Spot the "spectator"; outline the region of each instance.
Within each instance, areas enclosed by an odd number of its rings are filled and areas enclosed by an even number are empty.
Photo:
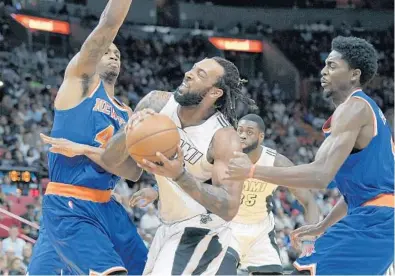
[[[160,225],[161,223],[156,213],[155,205],[151,204],[150,203],[147,207],[147,212],[141,217],[140,226],[144,233],[151,234],[149,235],[154,236],[157,229]]]
[[[8,274],[11,275],[21,275],[26,273],[23,263],[20,258],[16,257],[17,258],[13,258],[10,263],[9,270]]]
[[[7,268],[7,264],[6,257],[1,255],[0,256],[0,275],[6,275],[7,271],[8,273]]]
[[[3,252],[6,252],[10,250],[13,251],[14,255],[19,258],[23,259],[22,253],[24,245],[25,247],[26,242],[22,239],[18,237],[19,233],[19,228],[14,225],[10,227],[9,233],[9,237],[3,240]]]
[[[29,204],[25,207],[27,208],[27,212],[21,216],[25,219],[32,222],[36,222],[35,206],[33,204]]]
[[[11,181],[10,177],[7,175],[6,174],[3,178],[2,184],[1,186],[2,192],[6,195],[17,195],[17,186],[12,184]]]
[[[25,207],[27,207],[27,213],[26,213],[23,215],[22,216],[23,218],[34,223],[38,223],[37,215],[35,211],[35,206],[31,204],[29,204]],[[37,239],[38,237],[38,230],[26,224],[25,223],[22,227],[22,232],[26,235],[34,239]]]
[[[280,229],[281,230],[285,228],[286,227],[293,229],[294,229],[294,222],[292,222],[290,218],[286,215],[284,213],[283,208],[282,210],[281,208],[276,210],[275,225],[276,229]]]
[[[284,243],[284,240],[280,239],[277,239],[277,244],[279,248],[279,251],[282,264],[285,267],[289,267],[291,265],[287,250],[287,249]]]
[[[32,255],[32,244],[27,242],[23,248],[22,257],[23,255],[23,263],[26,268],[27,268],[29,263]]]

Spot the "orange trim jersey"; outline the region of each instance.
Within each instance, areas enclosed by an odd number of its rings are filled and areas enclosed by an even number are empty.
[[[119,130],[121,126],[127,122],[130,113],[130,109],[116,99],[108,96],[101,81],[95,90],[77,106],[68,110],[55,110],[53,127],[51,132],[51,136],[57,138],[65,138],[75,142],[89,145],[97,147],[105,147],[109,139]],[[112,189],[120,178],[106,171],[85,156],[78,156],[71,158],[59,154],[49,153],[48,160],[50,181],[54,182],[72,184],[102,190]]]
[[[373,122],[372,126],[374,136],[368,145],[362,150],[354,149],[345,161],[334,178],[334,182],[346,201],[348,208],[346,216],[325,231],[325,233],[316,240],[311,254],[301,256],[294,264],[295,268],[300,271],[307,271],[312,275],[388,275],[388,271],[393,267],[394,255],[394,166],[393,140],[387,121],[382,112],[375,102],[363,92],[359,90],[354,92],[349,98],[354,98],[362,101],[369,106]],[[330,118],[323,127],[326,137],[331,135]]]
[[[381,194],[390,194],[394,193],[394,165],[393,140],[387,121],[383,113],[376,103],[362,91],[358,90],[353,93],[349,98],[353,98],[363,101],[369,106],[373,120],[373,130],[374,136],[368,146],[362,150],[352,153],[345,161],[339,170],[334,180],[337,187],[343,195],[348,205],[349,210],[353,208],[357,207]],[[323,130],[327,138],[331,133],[330,128],[331,118],[324,124]]]

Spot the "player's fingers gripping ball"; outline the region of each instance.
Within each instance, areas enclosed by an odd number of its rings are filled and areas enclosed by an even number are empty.
[[[173,121],[168,116],[160,114],[149,114],[151,113],[143,115],[144,119],[135,124],[131,127],[126,129],[126,143],[129,154],[136,162],[141,164],[143,159],[149,160],[149,161],[160,164],[161,160],[156,154],[158,151],[171,160],[176,154],[178,145],[180,144],[180,138],[177,127]]]

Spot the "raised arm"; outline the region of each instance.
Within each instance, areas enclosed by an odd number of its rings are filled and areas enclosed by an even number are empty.
[[[302,204],[305,210],[305,215],[306,221],[310,224],[319,222],[320,211],[319,213],[319,208],[314,198],[313,194],[310,190],[306,189],[290,189],[291,193],[296,197],[300,204]],[[274,163],[274,167],[289,167],[294,166],[293,162],[283,155],[277,153]]]
[[[331,134],[322,144],[317,153],[315,161],[309,164],[302,165],[286,168],[257,166],[253,173],[253,177],[265,181],[292,188],[325,189],[329,183],[333,180],[336,174],[351,152],[356,143],[359,134],[362,128],[373,125],[373,120],[370,108],[365,102],[352,98],[345,103],[339,106],[332,117]],[[247,159],[241,154],[237,154],[240,156],[231,161],[231,166],[228,168],[232,178],[246,178],[251,167],[251,163],[247,164]],[[372,132],[371,138],[374,136]]]
[[[225,128],[217,131],[212,142],[212,157],[214,160],[212,175],[212,185],[202,183],[189,173],[185,171],[183,173],[175,182],[192,197],[210,211],[215,214],[228,221],[232,220],[237,213],[239,208],[241,194],[244,182],[236,180],[224,180],[227,176],[226,171],[229,161],[232,157],[234,151],[241,151],[240,139],[234,129],[230,128]]]
[[[133,159],[129,155],[126,148],[126,133],[123,127],[120,131],[110,139],[104,151],[101,156],[101,159],[106,166],[111,167],[121,166],[124,162],[128,162],[131,167],[131,169],[137,166]],[[135,114],[138,115],[138,112],[144,109],[149,108],[156,112],[160,112],[167,102],[172,94],[170,92],[160,91],[152,91],[142,99],[140,101],[136,107]],[[136,116],[132,116],[129,121],[128,124],[132,123]]]
[[[68,67],[66,73],[66,77],[73,76],[84,78],[90,78],[96,73],[96,66],[108,49],[115,38],[127,15],[132,2],[132,0],[109,0],[103,12],[102,13],[98,24],[82,45],[80,52],[73,58]]]
[[[117,34],[128,13],[132,0],[109,0],[102,14],[98,24],[82,45],[80,52],[75,55],[66,69],[64,81],[55,101],[55,107],[59,109],[67,109],[72,107],[79,103],[92,89],[92,87],[98,85],[99,77],[96,73],[96,68],[101,59],[108,50],[110,46]],[[79,86],[78,88],[69,84],[68,81],[78,82]]]

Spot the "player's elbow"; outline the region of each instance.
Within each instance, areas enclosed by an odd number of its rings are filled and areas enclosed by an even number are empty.
[[[325,162],[320,160],[317,160],[312,163],[311,171],[313,174],[313,179],[312,177],[313,183],[313,187],[310,188],[319,189],[326,189],[326,188],[333,179],[335,175],[336,171],[335,173],[329,168]]]
[[[228,214],[221,215],[220,217],[224,220],[228,222],[232,221],[236,214],[232,214],[228,213]]]
[[[103,164],[109,168],[113,168],[112,169],[119,167],[122,164],[124,160],[120,160],[119,158],[115,158],[115,156],[110,152],[106,150],[101,154],[100,158],[103,163]]]
[[[236,202],[238,203],[233,206],[230,206],[230,207],[227,212],[222,215],[221,214],[221,218],[225,220],[226,221],[232,221],[235,216],[237,215],[239,207],[239,201]]]
[[[108,152],[106,149],[101,155],[101,160],[105,166],[110,167],[114,167],[112,166],[116,165],[114,161],[114,159],[112,159],[112,157]]]
[[[132,172],[130,174],[127,178],[129,180],[135,182],[137,182],[140,178],[143,172],[143,170],[139,168],[134,168],[136,169]]]
[[[330,173],[326,172],[321,172],[317,174],[317,180],[316,178],[317,184],[317,188],[320,189],[326,189],[326,188],[333,179],[333,177]]]

